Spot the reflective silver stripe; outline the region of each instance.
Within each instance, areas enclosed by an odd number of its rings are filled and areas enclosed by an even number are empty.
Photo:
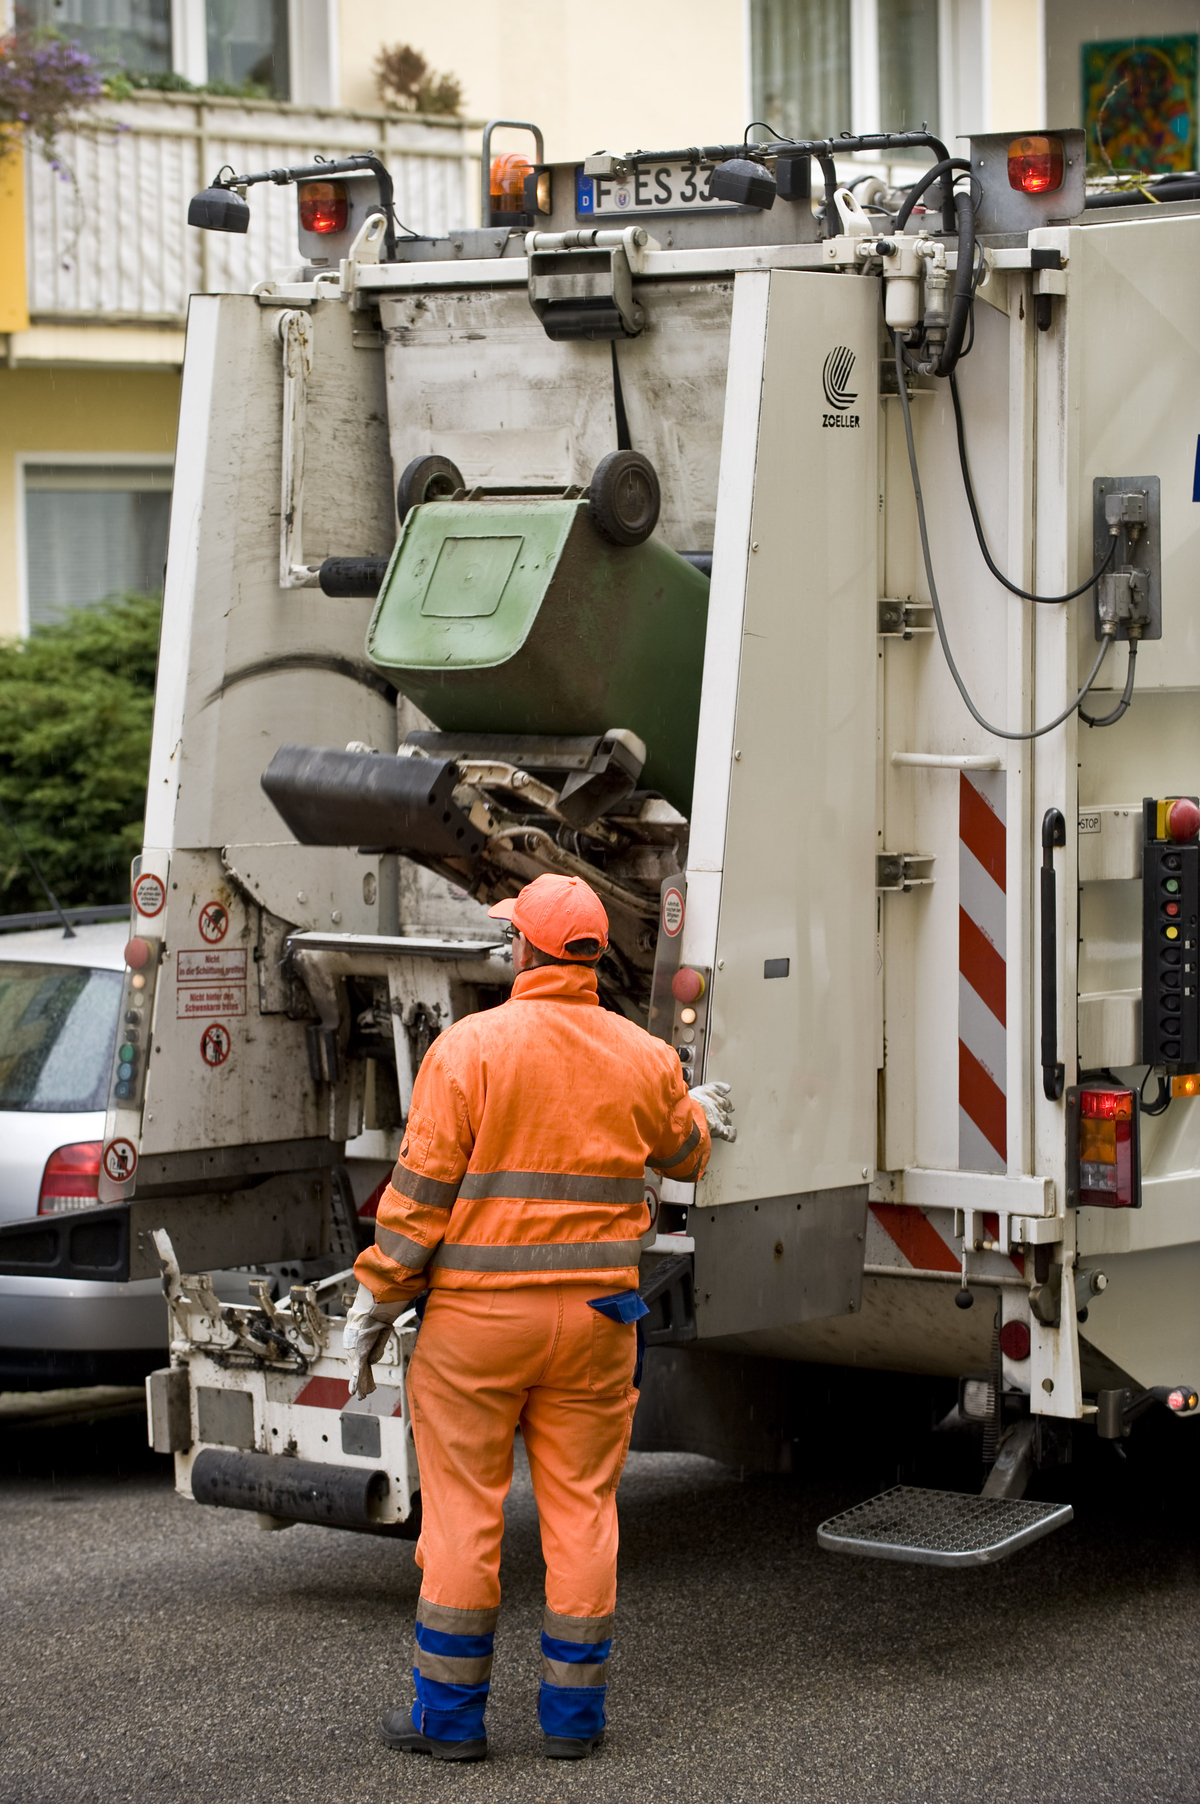
[[[565,1641],[583,1643],[599,1643],[612,1638],[615,1625],[615,1614],[594,1618],[559,1615],[545,1605],[544,1610],[544,1632],[552,1638]]]
[[[392,1188],[407,1199],[418,1204],[448,1209],[452,1207],[459,1193],[459,1183],[440,1180],[412,1171],[401,1163],[396,1164],[390,1181]]]
[[[416,1614],[417,1620],[426,1626],[443,1633],[473,1635],[494,1633],[498,1622],[499,1608],[463,1608],[439,1605],[421,1595],[418,1602]]]
[[[653,1160],[657,1168],[663,1171],[668,1170],[681,1163],[691,1154],[699,1143],[701,1136],[698,1124],[693,1124],[692,1130],[676,1153],[669,1158]]]
[[[375,1244],[387,1256],[397,1263],[413,1270],[422,1270],[429,1261],[435,1249],[421,1244],[405,1235],[377,1224]]]
[[[458,1193],[463,1199],[502,1198],[609,1204],[641,1203],[644,1197],[644,1177],[622,1178],[566,1173],[504,1171],[485,1173],[467,1171]]]
[[[414,1663],[424,1678],[450,1684],[475,1685],[486,1683],[490,1680],[493,1662],[491,1656],[464,1658],[434,1654],[417,1646],[415,1654]]]
[[[432,1269],[492,1272],[589,1270],[599,1268],[637,1267],[643,1246],[639,1240],[626,1241],[558,1243],[530,1245],[486,1245],[442,1242],[432,1262]]]
[[[553,1660],[542,1656],[542,1676],[546,1682],[563,1687],[579,1687],[602,1686],[607,1683],[607,1661],[597,1664],[587,1664]]]

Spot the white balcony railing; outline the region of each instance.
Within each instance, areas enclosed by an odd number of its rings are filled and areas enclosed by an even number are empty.
[[[251,224],[246,236],[199,231],[186,225],[188,202],[227,163],[241,173],[310,161],[312,157],[374,152],[393,175],[397,218],[418,234],[436,233],[478,222],[479,131],[474,125],[212,97],[148,93],[100,106],[100,123],[60,139],[60,154],[70,178],[56,174],[36,153],[26,157],[28,306],[35,323],[182,323],[190,293],[244,291],[271,272],[298,263],[295,189],[266,183],[250,190]]]

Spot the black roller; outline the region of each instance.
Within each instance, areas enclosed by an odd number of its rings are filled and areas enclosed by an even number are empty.
[[[445,758],[400,758],[393,755],[337,751],[329,748],[283,745],[261,778],[262,787],[297,840],[304,845],[360,846],[440,857],[475,858],[483,848],[483,837],[452,798],[458,779],[457,765]]]
[[[417,1530],[420,1513],[415,1510],[406,1523],[381,1524],[375,1514],[387,1495],[389,1480],[384,1470],[328,1465],[284,1456],[207,1448],[195,1458],[190,1476],[194,1500],[205,1505],[255,1511],[282,1519],[412,1539]]]
[[[329,596],[339,598],[372,598],[377,596],[387,569],[387,560],[370,558],[329,558],[324,560],[319,569],[319,584],[322,591]]]

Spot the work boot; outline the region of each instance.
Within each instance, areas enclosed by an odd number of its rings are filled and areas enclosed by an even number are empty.
[[[487,1753],[486,1736],[464,1740],[440,1740],[424,1735],[413,1726],[409,1712],[404,1709],[393,1709],[384,1714],[380,1724],[380,1738],[385,1745],[405,1751],[426,1754],[436,1760],[455,1762],[472,1762],[485,1760]]]
[[[602,1732],[590,1737],[574,1738],[544,1734],[542,1754],[546,1758],[576,1760],[586,1759],[601,1747],[604,1738]]]

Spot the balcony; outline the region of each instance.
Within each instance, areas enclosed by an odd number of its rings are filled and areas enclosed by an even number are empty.
[[[266,184],[253,190],[250,228],[245,237],[200,231],[186,226],[188,202],[227,163],[240,172],[308,162],[315,157],[370,152],[380,156],[393,175],[398,220],[423,235],[470,223],[478,214],[479,129],[472,123],[208,96],[147,93],[99,106],[96,125],[60,138],[59,154],[71,177],[66,180],[36,154],[26,156],[27,279],[31,331],[12,335],[10,362],[89,361],[88,347],[105,362],[137,349],[151,362],[172,362],[190,294],[245,291],[274,270],[298,263],[295,190]],[[101,326],[126,330],[104,334],[108,347],[101,353],[97,334],[71,331]]]

